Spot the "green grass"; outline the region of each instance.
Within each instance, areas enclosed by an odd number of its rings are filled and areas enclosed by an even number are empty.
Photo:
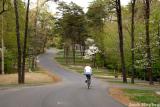
[[[127,96],[128,96],[132,99],[131,100],[141,103],[145,103],[149,104],[153,103],[156,104],[160,104],[160,96],[156,95],[156,93],[152,90],[145,90],[131,89],[123,89],[123,90]]]
[[[75,66],[72,62],[72,59],[71,59],[67,62],[69,63],[68,66],[65,62],[64,58],[59,56],[55,58],[57,61],[57,62],[66,67],[79,73],[83,73],[84,65],[84,63],[82,59],[80,58],[76,58],[76,62]],[[94,75],[102,75],[106,76],[104,75],[108,76],[106,75],[113,76],[114,74],[112,71],[110,72],[104,69],[98,68],[100,69],[94,68],[93,67],[93,71]]]
[[[59,63],[65,67],[77,72],[82,74],[83,72],[84,67],[85,63],[88,63],[89,61],[84,62],[84,61],[81,56],[79,52],[76,52],[76,59],[75,60],[76,62],[74,66],[72,59],[72,54],[69,55],[68,65],[67,65],[63,56],[63,51],[62,51],[60,52],[59,52],[55,58],[57,61]],[[115,75],[113,70],[108,70],[100,68],[96,69],[98,68],[93,68],[93,74],[96,76],[114,76]],[[117,74],[120,75],[120,74],[121,73]]]

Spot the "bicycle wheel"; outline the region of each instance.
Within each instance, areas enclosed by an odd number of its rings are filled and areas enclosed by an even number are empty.
[[[91,82],[89,78],[87,80],[87,86],[89,90],[90,88],[90,86]]]

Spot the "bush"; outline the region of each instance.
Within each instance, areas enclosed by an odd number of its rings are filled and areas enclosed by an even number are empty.
[[[96,56],[96,65],[99,67],[103,67],[104,65],[104,60],[105,60],[102,55],[101,53],[97,53]]]

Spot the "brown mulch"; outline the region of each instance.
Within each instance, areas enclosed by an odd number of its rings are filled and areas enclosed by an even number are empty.
[[[54,74],[49,72],[50,71],[44,70],[40,70],[42,71],[34,72],[26,72],[25,75],[25,83],[28,84],[41,84],[46,83],[44,84],[49,83],[55,83],[60,81],[61,80],[58,76]],[[7,74],[3,75],[0,75],[0,85],[7,85],[18,84],[18,74]]]
[[[43,72],[53,79],[54,82],[58,82],[62,80],[61,78],[54,74],[46,70],[44,71]]]

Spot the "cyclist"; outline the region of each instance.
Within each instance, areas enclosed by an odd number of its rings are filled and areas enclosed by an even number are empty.
[[[86,81],[85,82],[87,83],[88,78],[90,81],[92,73],[92,67],[91,69],[90,64],[87,64],[84,69],[84,75],[86,75]]]

